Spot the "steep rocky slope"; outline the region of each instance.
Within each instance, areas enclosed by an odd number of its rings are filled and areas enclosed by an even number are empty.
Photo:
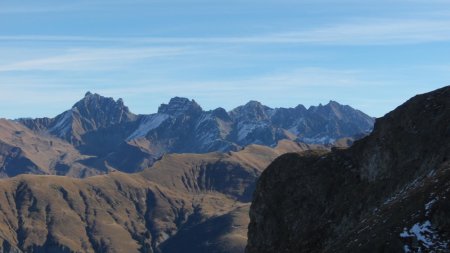
[[[99,95],[87,92],[84,98],[74,104],[72,108],[51,119],[47,118],[37,119],[19,119],[22,123],[31,129],[44,131],[50,134],[63,139],[77,146],[85,147],[87,152],[100,153],[106,148],[112,144],[107,141],[122,139],[127,133],[125,127],[128,123],[135,121],[137,116],[131,113],[128,108],[124,104],[122,99],[115,100],[111,98],[107,98]],[[95,148],[90,149],[90,145],[95,145]],[[118,127],[120,125],[123,127]]]
[[[65,174],[77,177],[83,177],[95,174],[100,174],[115,170],[126,172],[137,172],[149,167],[165,154],[176,153],[202,153],[236,151],[252,144],[259,144],[273,147],[281,140],[293,140],[306,143],[335,144],[344,143],[343,138],[363,137],[373,127],[373,119],[363,113],[348,106],[344,106],[332,101],[328,105],[307,108],[301,105],[294,108],[269,108],[256,101],[252,101],[229,112],[222,108],[205,111],[194,100],[178,97],[173,98],[167,103],[160,106],[157,113],[148,115],[135,115],[126,107],[121,99],[116,100],[88,92],[83,99],[74,104],[72,108],[54,118],[20,119],[14,123],[20,123],[32,130],[27,132],[34,135],[36,139],[56,139],[64,140],[72,146],[64,144],[67,150],[62,153],[78,153],[74,169],[69,162],[55,170],[55,165],[41,166],[36,170],[32,165],[17,169],[17,173],[10,170],[0,176],[5,177],[23,173],[56,174]],[[24,143],[0,150],[0,155],[5,156],[10,155],[5,151],[16,147],[28,150],[34,149],[34,143]],[[49,155],[39,149],[34,157]],[[27,157],[33,165],[39,162]],[[46,160],[55,161],[54,155]],[[53,141],[54,144],[62,141]]]
[[[283,140],[276,148],[252,145],[238,152],[201,154],[172,154],[163,156],[153,167],[136,174],[127,174],[118,172],[81,179],[59,176],[24,175],[0,180],[0,252],[160,252],[164,253],[181,252],[215,252],[240,253],[245,249],[248,218],[248,203],[257,178],[266,166],[279,155],[291,151],[301,151],[313,147]]]
[[[175,97],[167,104],[162,104],[156,114],[142,116],[138,121],[138,126],[125,140],[129,141],[143,138],[149,141],[148,147],[160,154],[169,153],[199,153],[236,150],[251,144],[257,144],[271,146],[276,145],[279,140],[288,139],[308,143],[330,144],[341,138],[364,134],[371,130],[374,120],[358,110],[332,102],[324,106],[312,107],[299,113],[297,109],[285,108],[272,109],[256,101],[251,101],[228,112],[221,108],[205,112],[194,100],[189,100],[185,98]],[[296,108],[304,108],[302,105]]]
[[[286,154],[275,160],[259,179],[251,206],[248,244],[246,253],[292,252],[449,252],[450,244],[450,141],[450,86],[441,89],[414,97],[387,115],[377,120],[372,134],[356,143],[349,149],[335,149],[331,152],[313,151],[300,154]]]
[[[58,138],[53,137],[49,135],[40,135],[17,122],[0,119],[0,177],[11,177],[20,174],[50,174],[76,176],[88,176],[97,174],[103,172],[98,168],[93,168],[83,163],[91,157],[83,155],[70,144]]]

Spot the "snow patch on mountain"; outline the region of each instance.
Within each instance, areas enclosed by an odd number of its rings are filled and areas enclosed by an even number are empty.
[[[404,228],[403,232],[400,235],[401,238],[406,239],[411,239],[416,240],[419,245],[427,250],[427,252],[440,252],[440,250],[448,249],[449,240],[443,240],[441,237],[433,227],[430,221],[426,220],[427,221],[417,223],[413,225],[410,229]],[[412,247],[405,245],[405,252],[412,252]],[[417,252],[422,252],[419,247]]]
[[[150,131],[160,126],[163,122],[169,118],[169,115],[165,114],[153,114],[145,117],[141,122],[139,126],[127,139],[127,141],[138,138],[146,136]]]
[[[439,199],[439,197],[437,197],[433,199],[432,200],[425,204],[425,215],[428,216],[430,215],[431,211],[431,210],[433,206]]]
[[[211,113],[203,113],[198,120],[198,122],[196,124],[196,128],[200,127],[202,124],[208,121],[214,120],[214,119]]]
[[[209,132],[202,135],[200,135],[198,140],[201,144],[202,146],[206,146],[210,145],[216,140],[218,140],[217,136],[218,135],[213,132]]]
[[[60,116],[60,117],[54,126],[53,126],[47,131],[54,134],[55,134],[60,137],[65,135],[70,131],[72,123],[72,111],[70,110],[65,112]]]
[[[328,136],[322,136],[324,137],[310,138],[300,138],[301,141],[305,143],[318,144],[326,144],[335,142],[337,140],[334,138],[332,138]]]
[[[264,124],[263,123],[259,123],[253,122],[251,123],[246,123],[238,124],[238,141],[241,141],[246,139],[248,135],[252,133],[255,130],[264,126]]]

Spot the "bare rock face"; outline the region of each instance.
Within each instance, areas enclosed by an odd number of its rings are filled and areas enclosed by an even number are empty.
[[[165,114],[174,115],[172,116],[177,116],[185,114],[197,115],[202,113],[203,111],[201,107],[194,100],[190,100],[186,98],[177,97],[173,97],[168,104],[163,104],[159,107],[158,112],[158,113]]]
[[[64,171],[79,171],[80,173],[70,173],[71,176],[81,177],[105,173],[112,170],[118,170],[126,172],[137,172],[149,167],[165,154],[176,153],[200,153],[238,151],[249,145],[256,144],[274,147],[280,140],[291,140],[312,144],[327,144],[338,143],[343,138],[352,138],[356,136],[363,136],[372,129],[374,119],[355,109],[333,102],[323,106],[306,108],[300,105],[295,108],[270,108],[256,101],[251,101],[228,112],[222,108],[205,111],[193,100],[174,96],[168,103],[160,106],[157,113],[146,115],[136,115],[130,112],[121,99],[117,100],[88,92],[84,98],[74,104],[72,108],[53,118],[21,119],[17,121],[32,130],[37,138],[58,138],[66,142],[81,155],[88,157],[78,159],[86,168],[71,169],[71,165],[66,163],[69,168],[57,170],[60,175]],[[4,176],[28,173],[39,173],[42,171],[28,164],[25,170],[10,171],[0,175]],[[27,149],[33,149],[32,144],[25,142],[21,144]],[[51,175],[55,170],[47,168]],[[35,164],[32,159],[29,164]]]
[[[23,123],[28,127],[34,130],[44,130],[52,135],[59,137],[77,146],[81,146],[84,142],[83,137],[88,133],[133,121],[136,119],[136,116],[130,112],[121,99],[115,101],[114,99],[105,97],[87,92],[84,98],[77,102],[70,110],[66,111],[52,119],[47,118],[31,120],[30,119],[20,120]]]
[[[300,154],[295,153],[284,155],[277,159],[264,171],[257,184],[251,207],[248,243],[246,253],[300,252],[448,252],[450,245],[450,146],[450,86],[414,97],[387,115],[377,120],[372,134],[357,142],[348,149],[335,149],[331,152],[321,152],[313,151]]]

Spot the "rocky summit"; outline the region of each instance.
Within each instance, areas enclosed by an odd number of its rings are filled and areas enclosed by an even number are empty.
[[[250,221],[246,253],[350,252],[449,252],[450,240],[450,85],[432,92],[416,96],[383,117],[376,120],[373,132],[368,136],[358,141],[348,149],[334,149],[330,152],[324,151],[313,151],[287,154],[278,158],[264,171],[257,184],[250,211]],[[331,112],[335,110],[333,105],[326,109],[319,107],[312,109]]]
[[[180,97],[174,97],[166,104],[162,104],[156,113],[145,115],[134,115],[120,98],[116,100],[93,93],[87,92],[84,98],[74,104],[72,108],[53,118],[21,119],[14,121],[3,120],[0,124],[6,124],[0,128],[0,134],[10,137],[1,140],[8,146],[0,151],[4,161],[0,165],[2,178],[27,173],[68,175],[78,177],[102,174],[116,170],[127,172],[137,172],[149,167],[166,153],[200,153],[238,151],[252,144],[256,144],[274,147],[281,140],[289,140],[311,144],[333,145],[344,138],[348,140],[357,139],[371,131],[374,119],[359,111],[348,106],[331,101],[327,105],[313,106],[307,109],[302,105],[292,108],[271,108],[256,101],[251,101],[228,112],[222,108],[206,111],[195,101]],[[56,145],[60,152],[46,152]],[[26,132],[27,140],[14,132]],[[22,165],[16,172],[13,168],[18,164]],[[41,155],[46,162],[41,161]]]

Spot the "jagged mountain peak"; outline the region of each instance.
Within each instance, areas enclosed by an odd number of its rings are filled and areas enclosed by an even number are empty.
[[[228,113],[224,108],[220,107],[215,109],[211,112],[213,116],[223,120],[226,120],[231,121],[231,119]]]
[[[87,133],[119,124],[133,121],[138,117],[130,112],[127,106],[125,106],[122,99],[115,100],[110,97],[105,97],[96,93],[92,93],[88,91],[82,99],[75,103],[71,109],[66,111],[52,119],[47,126],[47,131],[51,134],[64,139],[76,145],[80,145],[84,142],[82,136]]]
[[[158,109],[158,113],[168,114],[174,116],[178,116],[184,114],[198,114],[202,112],[203,110],[199,104],[194,100],[189,100],[188,98],[180,97],[174,97],[172,98],[171,98],[168,104],[161,104],[159,108]]]
[[[265,105],[264,106],[261,102],[254,100],[250,100],[250,101],[245,104],[246,105],[240,106],[241,108],[250,109],[256,109],[265,111],[273,109],[269,107]]]
[[[337,101],[333,100],[329,100],[327,104],[334,104],[343,105]]]
[[[348,105],[342,104],[336,101],[332,100],[330,100],[327,104],[322,107],[325,108],[336,111],[339,111],[352,110],[352,108]]]
[[[301,112],[307,111],[307,110],[305,106],[301,104],[298,105],[294,108],[299,111],[303,111]]]
[[[253,100],[228,112],[222,108],[209,111],[203,111],[202,107],[194,100],[183,97],[173,97],[166,103],[161,104],[157,113],[149,115],[133,115],[120,99],[116,100],[110,97],[105,97],[93,92],[86,92],[85,96],[70,109],[54,118],[46,119],[22,120],[23,124],[34,130],[42,131],[66,140],[75,145],[83,147],[83,152],[87,154],[98,154],[97,150],[102,150],[102,154],[115,148],[122,142],[137,139],[147,139],[151,148],[155,154],[161,154],[169,152],[204,152],[222,150],[230,150],[251,144],[273,145],[282,139],[297,139],[309,143],[330,143],[339,138],[359,135],[372,128],[374,119],[362,113],[357,113],[350,107],[338,113],[339,117],[331,110],[324,110],[316,112],[311,112],[301,105],[294,108],[270,108],[257,101]]]
[[[110,97],[105,97],[100,95],[96,93],[92,93],[88,91],[85,95],[81,100],[74,104],[71,110],[80,114],[80,116],[85,118],[94,120],[98,120],[106,124],[112,123],[112,124],[130,120],[134,118],[134,114],[132,114],[127,106],[125,106],[123,100],[120,98],[116,100]]]
[[[338,102],[333,100],[329,100],[329,102],[325,104],[319,103],[319,105],[315,106],[314,105],[309,107],[308,110],[310,111],[314,111],[326,108],[335,108],[344,107],[347,105],[344,105]]]
[[[73,108],[77,107],[78,108],[85,106],[106,105],[118,107],[129,112],[129,108],[125,106],[122,98],[115,100],[111,97],[106,97],[96,93],[91,93],[89,90],[81,100],[74,104]]]
[[[252,100],[243,105],[238,107],[234,109],[230,112],[230,115],[234,118],[238,119],[255,120],[265,120],[269,119],[269,115],[270,113],[273,109],[260,103],[259,101]]]
[[[343,106],[343,105],[336,101],[332,100],[330,100],[327,105],[328,106]]]
[[[263,106],[262,103],[258,102],[260,101],[253,100],[251,100],[245,104],[244,107],[261,107]]]
[[[351,107],[347,105],[342,104],[336,101],[330,100],[327,104],[323,105],[322,103],[317,106],[310,106],[307,111],[310,113],[318,114],[322,114],[328,117],[329,118],[336,118],[340,120],[344,118],[346,117],[344,116],[350,116],[351,118],[357,114],[358,114],[358,118],[364,118],[364,120],[372,122],[374,120],[368,116],[363,114],[362,112]]]

